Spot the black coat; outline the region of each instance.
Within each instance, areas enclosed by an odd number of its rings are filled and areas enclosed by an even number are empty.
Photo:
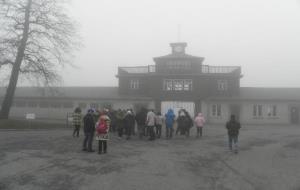
[[[135,119],[137,123],[137,125],[142,126],[140,125],[145,125],[146,124],[147,114],[148,113],[144,112],[141,111],[140,113],[139,111],[135,117]]]
[[[94,116],[91,114],[89,113],[85,115],[84,118],[84,133],[94,133],[95,129],[95,123]]]
[[[124,117],[124,121],[125,127],[133,127],[135,124],[135,119],[134,115],[130,114],[126,114],[125,119]]]
[[[226,123],[226,127],[228,131],[228,135],[231,136],[238,136],[239,132],[239,130],[241,127],[240,123],[236,121],[230,121]]]

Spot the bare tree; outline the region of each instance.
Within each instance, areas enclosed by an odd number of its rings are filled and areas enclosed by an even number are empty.
[[[8,118],[19,76],[19,74],[23,74],[27,76],[33,77],[47,85],[60,80],[60,77],[57,71],[58,66],[62,66],[66,64],[71,53],[77,46],[79,42],[74,23],[66,13],[64,0],[0,0],[0,67],[6,65],[12,65],[10,78],[6,94],[3,101],[0,114],[0,118]]]

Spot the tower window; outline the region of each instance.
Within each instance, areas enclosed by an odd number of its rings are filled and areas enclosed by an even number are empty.
[[[139,80],[135,79],[132,79],[130,82],[130,88],[133,89],[139,89]]]
[[[228,88],[228,84],[227,80],[218,80],[217,83],[217,87],[219,91],[226,91]]]

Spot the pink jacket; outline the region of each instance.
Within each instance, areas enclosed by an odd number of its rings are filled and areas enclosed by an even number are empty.
[[[196,117],[194,121],[197,128],[198,127],[203,127],[205,123],[205,119],[202,113],[199,113]]]

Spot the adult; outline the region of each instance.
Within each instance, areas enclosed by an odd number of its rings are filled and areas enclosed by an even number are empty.
[[[87,113],[84,117],[83,119],[84,121],[84,133],[85,137],[83,143],[83,151],[94,152],[94,150],[92,148],[92,142],[94,134],[95,128],[95,122],[93,114],[94,113],[93,109],[89,109]]]
[[[100,113],[99,121],[97,122],[96,127],[96,133],[97,131],[96,139],[98,142],[98,154],[107,153],[107,142],[109,139],[109,135],[110,119],[105,111],[102,113]]]
[[[146,123],[149,130],[149,140],[155,140],[155,134],[154,130],[155,122],[155,112],[154,114],[153,110],[150,110],[147,114],[147,118]]]
[[[79,137],[79,133],[82,122],[82,119],[81,110],[78,106],[74,111],[74,113],[72,115],[73,120],[72,122],[74,129],[73,133],[73,137]]]
[[[175,133],[177,136],[178,132],[180,132],[180,135],[184,135],[185,134],[186,116],[183,110],[180,110],[178,113],[177,124],[177,128]]]
[[[172,138],[173,131],[173,127],[175,119],[175,115],[172,109],[169,109],[167,113],[165,115],[166,132],[166,137],[167,139]]]
[[[131,110],[128,110],[124,118],[124,124],[127,137],[126,139],[129,140],[131,136],[132,132],[132,131],[134,128],[135,123],[135,119],[133,113],[132,114]]]
[[[147,110],[145,108],[141,108],[141,110],[136,114],[135,119],[137,123],[138,131],[140,140],[143,136],[147,135],[146,134],[145,129],[145,125],[147,117]]]
[[[124,119],[123,111],[120,109],[119,109],[116,114],[116,124],[118,132],[119,139],[120,138],[122,138],[123,134],[123,129],[124,131],[123,126],[123,117]]]
[[[185,137],[189,137],[190,131],[190,130],[193,126],[193,120],[188,112],[184,109],[183,111],[185,115],[184,122],[184,134],[187,136]]]
[[[202,137],[202,130],[204,126],[205,122],[205,119],[202,113],[200,112],[201,113],[197,113],[199,114],[195,117],[194,122],[197,129],[197,138]]]
[[[164,118],[161,114],[161,112],[158,112],[155,118],[155,122],[156,134],[157,138],[160,138],[161,136],[162,127]]]
[[[239,130],[241,127],[240,123],[236,121],[235,116],[236,115],[231,115],[230,122],[229,120],[226,124],[226,127],[228,132],[229,146],[230,151],[235,151],[233,152],[238,153],[238,140]]]

